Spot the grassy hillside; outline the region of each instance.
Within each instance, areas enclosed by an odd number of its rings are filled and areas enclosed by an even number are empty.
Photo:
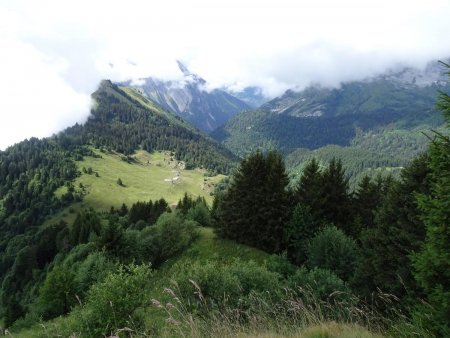
[[[223,179],[225,175],[208,176],[206,170],[200,169],[188,170],[183,168],[183,162],[176,161],[168,152],[155,152],[151,153],[141,150],[128,158],[118,153],[107,153],[96,150],[97,157],[86,156],[83,161],[76,161],[77,168],[82,174],[74,180],[75,190],[83,195],[82,202],[75,203],[47,220],[45,224],[50,224],[58,220],[64,220],[70,224],[75,218],[76,212],[85,207],[92,207],[97,210],[109,210],[111,206],[118,208],[124,203],[129,206],[138,201],[156,200],[163,198],[171,205],[176,204],[186,192],[194,196],[203,196],[210,205],[212,203],[214,186]],[[55,194],[60,196],[67,192],[67,186],[58,189]],[[123,183],[123,187],[117,184],[118,177]],[[83,168],[87,170],[92,168],[92,173],[84,172]],[[176,178],[179,172],[178,179],[169,182],[172,178]]]
[[[262,317],[254,322],[233,323],[227,315],[201,319],[191,316],[187,309],[190,304],[185,304],[183,299],[176,297],[179,291],[174,281],[177,277],[181,267],[201,263],[219,262],[219,266],[226,266],[237,259],[241,262],[254,262],[260,266],[266,265],[270,256],[262,251],[229,241],[217,239],[211,228],[199,228],[198,238],[189,249],[179,256],[168,261],[153,275],[146,291],[142,289],[142,294],[146,294],[148,300],[141,312],[144,325],[138,330],[132,326],[124,328],[123,332],[130,332],[133,337],[176,337],[180,336],[191,337],[296,337],[307,338],[324,337],[349,338],[358,337],[367,338],[384,337],[380,334],[376,334],[355,322],[341,323],[325,320],[316,309],[303,312],[300,321],[293,320],[289,323],[280,320],[277,324],[277,318]],[[29,329],[13,333],[15,338],[30,338],[56,336],[63,336],[67,334],[67,329],[78,319],[74,313],[37,325]],[[187,321],[174,324],[176,320],[183,319]],[[163,306],[155,306],[159,301]]]
[[[147,309],[146,323],[147,329],[157,330],[165,337],[185,336],[192,337],[240,337],[244,338],[259,337],[287,337],[310,338],[322,337],[351,338],[369,338],[382,337],[382,335],[373,333],[363,327],[353,323],[322,322],[317,313],[303,313],[305,317],[310,316],[308,325],[304,326],[300,323],[281,323],[275,324],[271,321],[275,318],[259,317],[257,323],[248,323],[250,327],[236,325],[226,321],[232,319],[225,316],[210,322],[193,322],[185,328],[174,328],[167,324],[168,313],[152,306]],[[200,262],[220,261],[224,266],[237,259],[243,262],[253,261],[262,266],[266,265],[270,257],[267,253],[235,242],[216,238],[212,229],[201,228],[199,237],[183,255],[169,262],[159,270],[150,294],[152,299],[156,299],[167,302],[172,301],[167,295],[167,288],[172,288],[176,294],[177,288],[174,281],[181,266],[187,266]],[[182,305],[178,309],[183,311]]]

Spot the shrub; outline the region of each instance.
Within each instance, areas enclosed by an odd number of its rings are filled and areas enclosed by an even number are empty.
[[[95,252],[90,254],[86,259],[79,264],[76,270],[75,280],[77,292],[77,295],[81,297],[88,291],[91,286],[97,282],[101,281],[105,278],[107,274],[115,270],[117,265],[110,260],[109,260],[105,253],[101,252]]]
[[[212,261],[201,262],[197,261],[178,267],[178,271],[174,277],[180,295],[190,307],[206,313],[215,309],[222,309],[227,306],[243,308],[249,306],[250,295],[256,293],[262,294],[266,292],[271,294],[272,297],[277,298],[280,287],[278,274],[269,271],[264,267],[252,261],[246,262],[237,259],[229,264],[223,264],[222,262]]]
[[[349,288],[346,283],[331,271],[318,268],[315,268],[309,271],[303,267],[298,269],[293,275],[288,278],[288,286],[299,294],[301,295],[303,291],[311,292],[314,297],[321,300],[339,299],[339,300],[351,298],[351,293]]]
[[[92,253],[96,251],[97,249],[96,243],[90,242],[91,243],[80,244],[76,246],[72,249],[64,260],[64,264],[68,266],[72,266],[72,265],[85,259]]]
[[[150,260],[144,254],[144,247],[153,245],[151,241],[149,242],[146,238],[142,238],[141,231],[131,229],[127,229],[123,234],[123,236],[121,237],[119,245],[117,245],[114,251],[114,255],[119,258],[121,262],[125,262],[132,263],[130,262],[142,263]]]
[[[188,219],[196,222],[202,226],[206,227],[210,227],[212,225],[212,221],[210,211],[205,203],[198,203],[195,205],[187,211],[186,218]]]
[[[292,275],[297,271],[297,267],[288,260],[287,257],[286,253],[281,254],[283,255],[271,255],[267,261],[266,264],[268,270],[274,272],[278,274],[285,279],[286,279]]]
[[[48,273],[43,285],[39,291],[39,297],[40,311],[42,314],[44,319],[49,319],[69,312],[72,306],[76,305],[76,292],[75,275],[66,265],[60,265],[55,267]]]
[[[317,268],[328,269],[344,280],[348,280],[353,274],[355,269],[358,249],[356,242],[347,236],[340,230],[333,226],[324,229],[317,234],[310,242],[307,248],[307,257],[306,265],[310,268],[319,267]]]
[[[131,326],[135,327],[139,321],[135,314],[135,310],[142,306],[146,300],[146,286],[151,276],[151,272],[149,267],[144,265],[132,265],[126,266],[120,266],[117,272],[108,274],[104,281],[96,284],[89,290],[86,305],[78,310],[76,314],[78,318],[76,330],[80,332],[82,337],[101,337],[113,333],[122,328]]]
[[[155,225],[144,228],[141,232],[141,240],[144,258],[151,261],[153,266],[157,267],[170,258],[178,254],[188,247],[192,242],[192,241],[198,237],[198,233],[195,222],[187,220],[183,220],[178,213],[163,213],[160,217]]]

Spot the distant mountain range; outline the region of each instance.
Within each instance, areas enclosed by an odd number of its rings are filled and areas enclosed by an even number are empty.
[[[241,155],[257,149],[277,148],[285,152],[290,152],[298,148],[316,149],[329,144],[345,146],[350,145],[358,130],[367,131],[394,125],[397,128],[411,129],[423,125],[438,126],[442,120],[439,112],[434,109],[438,90],[447,90],[450,86],[439,64],[435,62],[430,64],[423,70],[408,68],[392,71],[370,79],[345,83],[338,88],[328,88],[312,86],[298,92],[288,90],[283,95],[263,104],[258,110],[250,110],[239,113],[211,134],[234,152]]]
[[[151,77],[139,80],[143,83],[136,85],[129,82],[124,84],[138,90],[141,94],[154,103],[171,112],[181,117],[203,131],[210,132],[223,124],[240,111],[253,108],[264,100],[260,90],[255,87],[247,88],[240,92],[233,93],[233,95],[225,90],[219,89],[208,90],[206,81],[196,74],[191,73],[185,65],[179,61],[177,61],[180,70],[183,74],[183,79],[179,81],[167,81]]]
[[[263,89],[255,86],[249,86],[251,87],[246,87],[240,91],[235,91],[226,89],[229,93],[243,101],[249,105],[250,107],[255,108],[259,107],[263,104],[267,102],[269,99],[263,93]]]
[[[395,71],[391,71],[370,79],[345,83],[339,88],[334,89],[330,88],[311,87],[299,92],[289,90],[283,95],[268,102],[260,107],[260,110],[297,117],[327,117],[364,114],[377,114],[390,111],[396,112],[406,109],[411,112],[411,105],[416,110],[429,108],[435,102],[435,89],[445,87],[448,82],[438,63],[430,63],[423,71],[411,68],[405,68]],[[418,96],[422,99],[418,102],[416,98]]]

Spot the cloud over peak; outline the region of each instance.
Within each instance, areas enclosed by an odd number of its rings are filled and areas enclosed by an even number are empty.
[[[216,1],[200,0],[154,2],[135,0],[125,2],[113,1],[58,1],[4,0],[0,6],[0,71],[2,75],[0,109],[1,118],[0,149],[31,136],[47,136],[77,122],[83,122],[89,114],[90,94],[103,78],[121,81],[151,76],[169,80],[179,79],[182,75],[176,64],[177,59],[183,60],[191,71],[200,75],[213,87],[243,88],[247,86],[260,86],[266,95],[275,96],[290,88],[303,88],[313,82],[333,87],[344,81],[357,80],[378,74],[399,64],[423,68],[429,60],[450,57],[450,46],[446,32],[450,32],[450,4],[444,0],[415,1],[297,0],[266,0],[254,1],[220,0]]]

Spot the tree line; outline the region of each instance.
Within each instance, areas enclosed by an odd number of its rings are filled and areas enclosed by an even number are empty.
[[[0,279],[2,287],[0,294],[0,314],[6,327],[10,326],[19,319],[33,323],[39,317],[50,319],[69,312],[77,303],[77,297],[84,299],[89,288],[96,282],[102,280],[108,272],[115,271],[118,264],[139,264],[150,263],[155,270],[168,259],[176,255],[186,248],[196,237],[196,226],[210,226],[209,209],[203,197],[195,199],[186,194],[178,203],[177,212],[172,212],[164,198],[154,201],[139,201],[129,206],[124,204],[118,209],[111,207],[110,212],[98,212],[90,208],[80,210],[71,224],[62,221],[13,237],[5,246],[4,251],[0,257]]]
[[[212,213],[217,235],[256,247],[271,253],[284,254],[293,265],[325,269],[335,274],[351,287],[352,291],[368,301],[378,289],[399,298],[401,307],[430,331],[438,336],[450,335],[450,230],[450,137],[434,131],[429,149],[402,171],[399,180],[389,177],[363,178],[354,191],[350,191],[347,176],[340,160],[334,158],[323,168],[314,158],[307,164],[298,183],[291,188],[281,155],[272,151],[265,154],[257,152],[243,160],[226,190],[215,197]],[[441,92],[438,105],[447,122],[447,129],[450,125],[450,96]]]

